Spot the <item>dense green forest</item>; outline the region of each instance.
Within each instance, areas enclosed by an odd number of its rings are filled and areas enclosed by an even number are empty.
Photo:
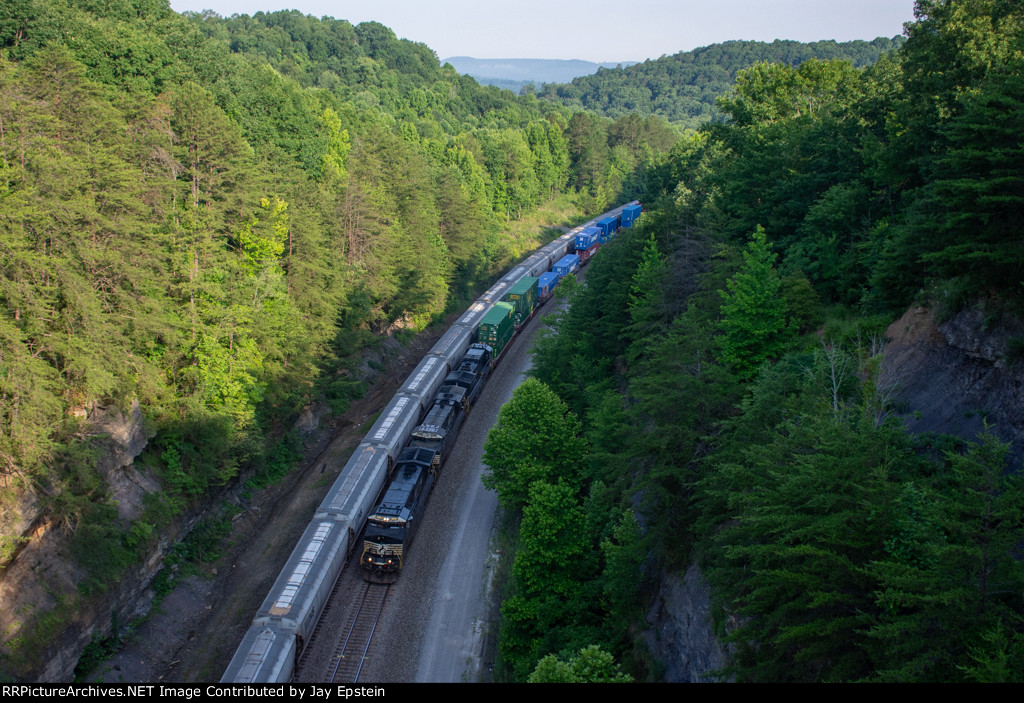
[[[721,121],[724,116],[715,101],[730,90],[739,72],[760,63],[784,64],[796,67],[810,59],[825,61],[844,60],[859,68],[872,65],[884,54],[902,46],[903,37],[838,43],[832,40],[807,43],[779,39],[771,43],[751,41],[731,41],[699,48],[625,67],[598,70],[595,74],[576,78],[569,84],[544,83],[538,94],[544,99],[559,102],[573,109],[583,109],[610,117],[620,117],[627,114],[657,115],[690,128],[697,128],[706,121]]]
[[[517,225],[545,204],[567,223],[639,188],[637,169],[671,147],[677,136],[662,119],[608,119],[575,115],[561,106],[483,86],[440,64],[430,48],[397,37],[382,24],[311,18],[294,11],[231,17],[173,13],[165,0],[20,0],[4,3],[0,24],[0,465],[3,511],[14,511],[26,490],[39,497],[42,521],[66,529],[85,576],[77,591],[86,596],[104,589],[153,546],[170,520],[203,503],[240,475],[257,488],[290,469],[298,456],[293,424],[301,407],[323,398],[337,414],[364,391],[357,369],[364,349],[385,334],[415,332],[461,307],[510,263],[541,243],[538,229]],[[138,464],[163,482],[137,520],[120,520],[107,483],[98,472],[87,419],[138,400],[153,437]],[[74,598],[63,595],[65,612],[24,628],[29,634],[5,640],[3,670],[20,676],[37,664],[38,650],[73,616]],[[0,556],[6,564],[27,538],[3,533]]]
[[[363,389],[355,367],[382,334],[419,330],[458,308],[539,240],[517,224],[545,205],[572,219],[638,195],[647,213],[591,263],[586,287],[564,285],[570,304],[537,349],[535,380],[522,385],[488,443],[489,482],[521,527],[500,640],[505,676],[519,681],[658,679],[659,669],[640,644],[644,599],[661,573],[699,561],[713,586],[718,631],[734,655],[723,677],[743,681],[1020,681],[1024,676],[1022,480],[992,432],[972,442],[908,435],[896,418],[879,371],[885,326],[911,302],[929,302],[947,316],[967,303],[985,306],[987,316],[1022,315],[1024,252],[1020,239],[1024,192],[1024,13],[1016,0],[919,0],[905,42],[856,43],[867,67],[779,42],[775,64],[745,42],[719,45],[744,57],[733,63],[679,56],[683,74],[736,85],[724,99],[676,88],[658,61],[636,67],[623,98],[510,94],[460,76],[423,45],[398,39],[388,28],[281,12],[231,17],[173,13],[165,0],[10,0],[0,16],[0,503],[13,512],[20,490],[38,494],[44,520],[67,530],[84,577],[62,608],[3,641],[0,666],[6,675],[28,676],[48,641],[74,616],[75,601],[103,589],[157,542],[162,527],[241,477],[259,487],[288,470],[299,455],[291,427],[300,408],[321,397],[338,413]],[[139,463],[163,483],[138,520],[120,521],[83,419],[139,401],[153,436]],[[715,120],[685,137],[665,120]],[[26,538],[2,534],[0,556],[7,563]]]
[[[1007,0],[920,0],[904,46],[863,70],[841,61],[806,60],[798,66],[758,64],[738,74],[735,90],[718,104],[728,121],[705,126],[646,172],[643,218],[592,259],[584,290],[570,285],[568,307],[534,353],[536,381],[520,388],[488,439],[489,482],[522,525],[500,639],[504,677],[515,680],[578,680],[580,660],[599,661],[602,681],[615,676],[611,656],[638,680],[660,678],[642,642],[646,599],[663,574],[699,562],[712,587],[715,627],[732,656],[719,678],[740,681],[1024,681],[1024,480],[992,428],[973,440],[908,434],[891,404],[893,387],[880,373],[885,328],[912,303],[929,303],[947,317],[968,304],[982,306],[990,320],[1024,311],[1024,248],[1020,238],[1024,196],[1024,9]],[[538,419],[527,431],[522,415]]]

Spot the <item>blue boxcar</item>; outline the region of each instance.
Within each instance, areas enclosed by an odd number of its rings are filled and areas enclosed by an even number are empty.
[[[342,469],[255,616],[222,680],[226,683],[269,682],[290,682],[297,654],[307,642],[355,542],[362,531],[386,481],[388,471],[418,425],[426,397],[443,376],[445,368],[453,368],[462,359],[478,327],[483,325],[487,310],[509,306],[498,301],[520,279],[542,269],[546,262],[562,256],[553,268],[560,278],[577,270],[581,266],[580,257],[571,253],[577,231],[572,229],[544,247],[524,264],[518,265],[477,300],[431,349],[375,422],[359,447]]]
[[[618,229],[619,223],[619,217],[611,216],[602,219],[597,222],[597,226],[600,231],[601,235],[600,241],[603,243],[615,235]]]
[[[576,235],[574,245],[575,251],[581,251],[589,249],[594,243],[598,242],[601,232],[598,227],[588,227]]]
[[[542,274],[538,280],[538,292],[540,300],[546,300],[552,293],[560,278],[558,274],[552,271]]]
[[[641,214],[641,206],[637,204],[635,205],[625,205],[620,215],[621,226],[625,228],[631,228],[632,225]]]
[[[575,254],[571,254],[565,256],[561,259],[552,267],[552,271],[558,275],[559,279],[574,272],[580,268],[580,257]]]

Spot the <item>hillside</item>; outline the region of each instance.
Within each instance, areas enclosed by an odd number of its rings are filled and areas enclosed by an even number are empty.
[[[512,680],[564,674],[568,655],[596,643],[653,679],[759,682],[1021,682],[1024,678],[1024,574],[1024,487],[1021,410],[1024,254],[1020,234],[1024,189],[1024,11],[1021,4],[982,0],[921,1],[904,45],[861,71],[844,61],[805,60],[797,66],[758,64],[738,73],[734,91],[718,103],[727,119],[682,139],[667,158],[646,173],[643,218],[589,265],[586,286],[535,352],[534,372],[562,401],[588,443],[561,472],[552,461],[525,460],[515,478],[539,476],[521,513],[525,557],[515,563],[514,595],[505,605],[501,647]],[[646,590],[647,638],[634,629],[638,589]],[[562,547],[558,561],[536,554],[544,538]],[[729,659],[723,662],[706,632],[714,631]],[[553,608],[553,589],[574,607]]]
[[[809,59],[850,61],[856,68],[871,65],[884,53],[897,49],[905,42],[901,36],[890,39],[878,38],[870,42],[860,40],[848,42],[822,41],[810,43],[782,40],[772,42],[736,41],[715,44],[622,68],[600,69],[595,75],[576,78],[568,84],[544,84],[539,94],[542,98],[574,108],[584,108],[613,118],[633,111],[642,115],[655,114],[694,129],[704,121],[723,119],[723,115],[714,101],[729,92],[739,71],[760,62],[781,63],[795,67]]]
[[[679,573],[708,594],[714,629],[732,655],[722,671],[691,674],[743,681],[1023,681],[1024,677],[1024,481],[1020,473],[1024,281],[1024,9],[1008,0],[919,0],[905,39],[849,43],[731,42],[543,88],[544,98],[498,91],[440,64],[428,46],[398,39],[389,28],[282,12],[232,16],[175,14],[164,0],[25,0],[0,8],[0,680],[65,680],[116,642],[121,627],[217,555],[232,531],[294,482],[324,480],[312,463],[302,477],[292,470],[327,425],[364,422],[372,410],[356,405],[374,376],[397,376],[385,355],[433,329],[511,262],[585,213],[638,196],[646,212],[589,265],[585,287],[566,280],[566,304],[535,348],[532,390],[517,401],[536,410],[517,430],[544,448],[491,476],[515,488],[506,513],[518,554],[504,550],[510,588],[502,608],[497,680],[572,680],[596,663],[646,681],[668,677],[644,617]]]
[[[292,470],[301,453],[298,420],[316,406],[323,417],[343,413],[377,371],[365,355],[388,337],[406,337],[440,320],[546,236],[536,211],[543,205],[559,225],[633,187],[638,164],[672,145],[673,133],[659,121],[620,134],[610,120],[581,120],[560,106],[486,87],[439,64],[429,47],[396,38],[384,25],[312,18],[293,11],[220,18],[213,13],[177,15],[164,0],[128,0],[98,5],[87,0],[5,3],[0,11],[0,283],[0,600],[0,670],[13,679],[67,675],[82,647],[116,627],[117,601],[144,594],[155,575],[161,591],[171,586],[188,563],[213,554],[236,509],[221,501],[231,489],[248,496]],[[650,149],[619,149],[626,138]]]

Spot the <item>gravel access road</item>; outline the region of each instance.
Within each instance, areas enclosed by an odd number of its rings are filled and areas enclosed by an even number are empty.
[[[492,647],[487,644],[495,633],[500,612],[490,588],[498,557],[491,544],[498,505],[495,494],[485,489],[480,480],[486,469],[481,461],[484,441],[501,408],[524,379],[532,361],[528,352],[533,334],[543,326],[541,316],[556,311],[559,300],[546,304],[516,337],[468,415],[451,454],[444,465],[405,564],[378,627],[370,657],[360,682],[468,682],[489,680]],[[336,620],[323,625],[322,630],[334,632],[336,640],[344,636],[343,613],[352,608],[362,580],[354,557],[341,575],[344,607],[332,606]],[[307,669],[328,672],[334,645],[319,645],[325,650],[314,655],[320,664]]]

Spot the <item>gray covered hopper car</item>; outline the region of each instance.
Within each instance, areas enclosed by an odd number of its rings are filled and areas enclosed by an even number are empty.
[[[343,563],[349,544],[348,524],[333,520],[314,520],[307,528],[253,621],[257,627],[274,627],[280,630],[294,632],[302,642],[311,635]]]
[[[225,683],[273,683],[290,681],[294,670],[296,639],[292,633],[269,627],[250,627],[239,646],[234,657],[225,671],[221,681]]]
[[[418,397],[421,410],[421,415],[428,410],[434,396],[450,369],[450,363],[446,357],[429,352],[420,362],[398,392]]]
[[[507,273],[474,303],[432,348],[388,404],[339,475],[296,546],[240,644],[221,682],[249,683],[290,681],[296,659],[312,632],[351,549],[385,485],[389,471],[451,369],[460,362],[485,316],[523,276],[539,276],[571,249],[576,233],[596,222],[598,217],[550,242]],[[599,216],[618,216],[622,207]]]

